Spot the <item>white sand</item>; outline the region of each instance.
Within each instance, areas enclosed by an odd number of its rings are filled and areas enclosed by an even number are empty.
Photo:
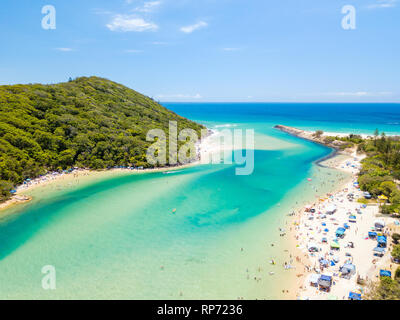
[[[200,160],[180,166],[146,169],[115,169],[97,171],[79,168],[70,173],[65,173],[51,172],[43,176],[37,178],[18,186],[15,188],[17,192],[11,199],[0,204],[0,211],[7,209],[18,204],[27,202],[32,200],[32,197],[25,195],[28,193],[37,188],[42,187],[53,186],[59,188],[63,185],[79,184],[82,182],[104,177],[108,176],[112,176],[120,173],[139,174],[155,172],[162,172],[178,170],[187,167],[201,164]],[[224,146],[220,147],[219,144],[219,131],[212,131],[210,135],[196,144],[197,155],[199,159],[208,159],[213,154],[219,153],[225,151]]]
[[[312,206],[316,211],[315,213],[307,212],[304,208],[297,217],[296,238],[298,246],[304,255],[300,260],[307,260],[305,268],[310,270],[304,278],[304,283],[299,293],[298,299],[305,299],[318,300],[331,298],[335,296],[339,299],[347,299],[350,291],[363,290],[357,283],[357,276],[359,275],[370,280],[376,279],[380,269],[390,263],[390,253],[386,252],[384,258],[373,257],[373,250],[377,245],[377,240],[367,239],[368,232],[372,230],[375,220],[384,220],[386,225],[393,223],[394,219],[380,216],[378,205],[368,205],[367,208],[361,208],[362,204],[357,202],[357,198],[363,198],[362,192],[355,188],[353,184],[357,179],[357,174],[359,170],[361,157],[356,157],[353,153],[353,158],[336,164],[337,168],[353,174],[353,180],[345,185],[341,190],[328,197],[323,201],[320,200]],[[317,273],[328,275],[333,275],[334,283],[329,294],[309,285],[309,275]],[[346,222],[351,228],[346,230],[344,239],[339,239],[340,250],[330,250],[330,244],[335,237],[336,229],[343,226]],[[347,260],[356,266],[356,273],[349,279],[341,278],[339,268],[345,264]],[[339,262],[334,266],[330,266],[324,269],[320,268],[319,258],[331,260],[338,257]],[[307,247],[310,242],[319,246],[320,251],[316,253],[309,253]],[[327,215],[323,218],[326,208],[333,205],[337,206],[337,211],[332,215]],[[358,218],[356,223],[349,223],[350,213]],[[354,201],[350,201],[346,196],[350,193],[354,193]],[[349,241],[354,243],[354,248],[345,248]],[[321,243],[324,236],[329,243]],[[361,213],[356,213],[358,208]],[[324,232],[326,227],[329,232]],[[346,256],[347,252],[352,256]]]

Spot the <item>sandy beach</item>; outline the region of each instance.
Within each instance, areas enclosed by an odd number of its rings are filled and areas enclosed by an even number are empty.
[[[363,194],[356,185],[357,175],[361,166],[360,162],[365,156],[353,153],[349,158],[339,161],[336,156],[323,164],[352,174],[352,180],[345,183],[340,189],[322,197],[316,202],[310,204],[295,214],[294,223],[294,236],[298,254],[295,261],[303,267],[304,274],[301,278],[301,283],[296,298],[304,300],[348,299],[349,292],[364,293],[365,288],[356,282],[359,276],[367,282],[376,280],[380,269],[389,269],[395,266],[390,266],[390,250],[386,250],[385,255],[380,258],[373,255],[373,251],[377,244],[377,240],[368,238],[368,232],[373,230],[375,221],[379,219],[384,221],[387,227],[394,227],[395,219],[379,214],[379,204],[364,205],[356,200],[363,198]],[[322,275],[331,276],[333,283],[329,292],[324,291],[311,283]],[[348,276],[341,272],[341,267],[347,264],[355,265],[354,273]],[[336,230],[344,225],[346,230],[343,239],[336,237]],[[335,242],[341,248],[335,249],[331,248],[332,244],[336,247]],[[356,219],[349,219],[352,215]]]
[[[318,201],[308,204],[303,208],[294,213],[293,227],[290,234],[293,239],[293,247],[295,247],[295,268],[298,276],[297,299],[306,300],[348,299],[350,292],[364,294],[370,282],[378,280],[380,269],[395,271],[396,265],[392,264],[390,253],[392,245],[390,234],[400,228],[396,219],[380,214],[379,209],[380,204],[371,202],[366,205],[358,201],[365,198],[357,183],[358,174],[362,166],[361,161],[365,158],[365,154],[358,154],[354,148],[338,152],[340,141],[333,141],[328,144],[337,151],[333,156],[317,164],[350,173],[350,178],[330,193],[320,196]],[[345,137],[350,134],[326,132],[319,136],[315,136],[314,132],[280,125],[275,128],[301,138],[325,145],[324,137],[329,136]],[[369,232],[376,232],[387,237],[387,246],[382,257],[374,255],[374,250],[377,246],[377,239],[369,236]],[[321,276],[330,277],[331,285],[329,291],[318,285]],[[382,231],[375,230],[375,221],[383,221],[385,226]],[[345,235],[336,234],[339,227]],[[367,135],[360,135],[366,140],[372,137]]]
[[[196,144],[197,160],[190,163],[176,166],[144,169],[114,168],[106,170],[92,170],[84,168],[77,168],[71,172],[50,172],[42,176],[35,179],[31,179],[20,185],[15,188],[16,192],[10,199],[0,204],[0,211],[3,211],[16,205],[25,203],[32,200],[31,192],[38,188],[62,188],[66,186],[74,186],[98,179],[110,177],[120,174],[141,174],[159,172],[168,172],[206,163],[208,159],[212,159],[211,155],[217,153],[224,152],[219,143],[219,132],[216,130],[210,130],[210,134]]]

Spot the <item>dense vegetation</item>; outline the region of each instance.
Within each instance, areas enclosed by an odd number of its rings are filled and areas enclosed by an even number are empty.
[[[372,196],[376,198],[381,195],[386,196],[391,204],[389,205],[381,206],[382,213],[398,213],[400,208],[400,191],[397,184],[397,180],[400,179],[400,141],[398,137],[386,137],[384,133],[378,138],[378,132],[376,132],[374,139],[365,140],[358,144],[358,150],[367,153],[367,158],[363,162],[362,169],[359,175],[359,183],[362,190],[370,192]]]
[[[169,121],[178,121],[178,129],[187,128],[195,129],[199,133],[203,127],[172,112],[150,99],[122,85],[97,77],[82,77],[69,82],[52,85],[44,85],[40,84],[0,86],[0,201],[6,199],[14,186],[23,182],[27,178],[33,178],[52,170],[68,169],[75,166],[96,169],[101,169],[116,166],[139,166],[150,167],[146,160],[146,151],[151,142],[146,142],[146,135],[149,129],[161,128],[168,134]]]
[[[400,137],[387,137],[383,132],[380,136],[378,130],[375,130],[374,138],[364,139],[359,135],[352,134],[346,137],[338,137],[328,136],[323,138],[323,142],[328,145],[333,146],[339,149],[344,149],[356,147],[358,151],[366,154],[367,156],[362,162],[362,169],[359,174],[358,182],[362,191],[367,191],[376,199],[380,196],[386,196],[390,205],[381,206],[382,213],[398,213],[400,210],[400,191],[398,185],[398,180],[400,180]],[[323,133],[322,131],[316,131],[314,137],[321,137]]]
[[[370,287],[366,298],[370,300],[400,300],[400,283],[398,278],[394,280],[388,277],[384,277],[378,282],[370,283]]]

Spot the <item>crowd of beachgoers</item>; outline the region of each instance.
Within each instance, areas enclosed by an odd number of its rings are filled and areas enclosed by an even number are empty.
[[[336,192],[324,196],[296,213],[294,219],[294,234],[299,254],[295,257],[298,265],[296,272],[302,272],[303,279],[298,292],[297,298],[306,300],[349,299],[356,300],[363,299],[370,281],[375,281],[382,275],[388,275],[397,267],[391,260],[390,249],[392,245],[390,235],[392,231],[398,228],[399,220],[379,214],[379,206],[383,203],[372,203],[364,204],[359,200],[365,198],[365,194],[361,191],[357,182],[357,175],[361,167],[362,156],[358,156],[354,153],[351,157],[341,161],[330,160],[332,166],[340,170],[344,170],[352,174],[352,180],[344,185]]]

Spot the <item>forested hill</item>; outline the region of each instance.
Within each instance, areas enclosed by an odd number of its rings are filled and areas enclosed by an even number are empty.
[[[168,132],[169,120],[178,121],[178,128],[191,128],[199,131],[203,127],[170,111],[146,96],[124,86],[108,80],[96,77],[82,77],[69,82],[51,85],[34,84],[0,86],[0,200],[8,195],[8,190],[28,178],[33,178],[49,170],[66,169],[74,166],[98,169],[116,166],[149,166],[146,161],[146,151],[151,142],[146,142],[146,135],[149,129],[160,128]]]

